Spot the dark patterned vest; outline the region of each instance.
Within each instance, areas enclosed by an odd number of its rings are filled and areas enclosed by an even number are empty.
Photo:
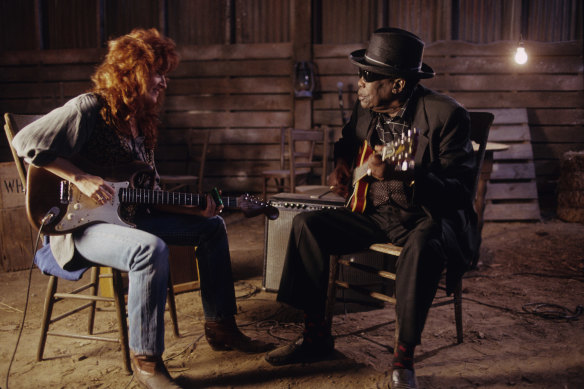
[[[80,154],[84,160],[98,169],[98,171],[90,173],[115,177],[119,180],[130,180],[131,176],[125,177],[119,177],[119,171],[128,170],[121,168],[137,161],[145,162],[145,170],[149,166],[151,171],[137,174],[132,181],[131,185],[138,188],[145,188],[150,189],[155,188],[156,177],[156,173],[153,150],[144,148],[143,137],[136,139],[129,139],[122,136],[111,126],[107,125],[100,114],[89,139],[84,145]],[[124,204],[120,210],[120,217],[131,222],[138,209],[136,205]],[[109,173],[112,170],[114,174]]]

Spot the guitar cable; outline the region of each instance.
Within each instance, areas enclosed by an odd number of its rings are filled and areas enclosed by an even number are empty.
[[[28,274],[28,283],[27,287],[25,303],[21,322],[19,331],[14,349],[8,367],[6,375],[5,385],[5,389],[9,389],[9,377],[11,368],[14,361],[17,350],[22,334],[25,322],[28,305],[29,301],[31,284],[32,275],[32,271],[34,267],[34,261],[42,233],[43,227],[47,224],[51,222],[60,212],[59,207],[53,207],[48,211],[42,219],[38,234],[35,243],[31,263]]]

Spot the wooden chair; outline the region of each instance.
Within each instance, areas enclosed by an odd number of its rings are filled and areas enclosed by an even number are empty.
[[[388,270],[375,268],[364,264],[358,263],[351,259],[345,259],[338,255],[332,255],[330,261],[330,270],[325,317],[328,326],[331,326],[337,287],[348,289],[367,295],[379,301],[395,304],[395,297],[369,289],[365,286],[352,284],[339,280],[339,265],[363,271],[382,280],[396,281],[396,274]],[[476,177],[473,190],[473,196],[476,196],[478,183],[486,148],[489,130],[494,118],[493,114],[486,112],[470,112],[471,124],[471,139],[475,146],[476,169],[475,173]],[[449,304],[454,304],[456,330],[458,343],[463,343],[462,310],[462,278],[454,286],[453,297],[434,302],[433,307]],[[375,243],[370,246],[368,250],[397,258],[401,252],[402,248],[390,243]],[[399,333],[398,321],[396,319],[395,339],[396,345]],[[478,208],[477,203],[484,200],[476,198],[474,208]],[[439,289],[446,290],[444,286],[439,286]]]
[[[39,343],[37,351],[37,360],[42,361],[48,335],[54,336],[114,342],[120,343],[125,370],[131,374],[127,318],[125,303],[125,289],[123,277],[123,272],[108,267],[92,266],[89,282],[67,292],[57,292],[59,277],[49,274],[49,278],[45,300],[43,315],[41,325]],[[12,145],[13,138],[20,129],[38,119],[42,115],[19,115],[8,113],[4,114],[5,124],[4,128],[22,184],[26,187],[27,170],[24,161],[17,154]],[[118,326],[118,337],[110,337],[94,334],[95,313],[98,302],[114,303]],[[86,309],[89,309],[88,318],[87,334],[80,334],[50,330],[50,326],[59,321]],[[173,287],[168,287],[168,303],[175,336],[179,336]],[[82,304],[54,317],[53,312],[55,304],[66,299],[82,302]],[[110,296],[98,295],[100,285],[104,285],[111,290]],[[104,281],[109,279],[109,285]]]
[[[306,181],[310,174],[314,173],[315,168],[321,167],[321,183],[323,186],[326,182],[328,147],[328,127],[324,126],[309,130],[303,130],[291,128],[281,128],[280,147],[280,169],[266,170],[262,172],[263,180],[263,199],[266,199],[268,185],[270,180],[274,180],[276,186],[276,190],[280,192],[287,190],[292,193],[296,192],[298,185],[302,180]],[[317,143],[322,143],[322,157],[320,161],[315,160],[315,151]]]
[[[187,154],[185,170],[186,174],[182,175],[160,174],[160,184],[163,189],[169,191],[176,191],[180,189],[184,191],[188,188],[197,189],[198,193],[203,193],[203,181],[206,158],[210,137],[210,130],[198,131],[198,135],[194,136],[190,130],[187,139]],[[193,174],[197,160],[199,165],[198,175]]]

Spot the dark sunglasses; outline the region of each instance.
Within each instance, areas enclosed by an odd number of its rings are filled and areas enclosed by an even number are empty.
[[[390,76],[372,72],[367,70],[361,69],[360,68],[358,74],[359,78],[363,78],[366,82],[371,82],[390,78]]]

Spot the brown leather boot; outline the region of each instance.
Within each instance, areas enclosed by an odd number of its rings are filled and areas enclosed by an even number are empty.
[[[131,363],[134,377],[144,388],[151,389],[180,389],[180,387],[175,383],[167,370],[160,356],[134,355],[132,352],[131,357]]]
[[[233,317],[215,321],[207,321],[204,326],[206,339],[212,349],[217,351],[224,350],[236,350],[248,353],[256,353],[268,351],[274,348],[273,344],[257,340],[253,340],[241,332],[237,326],[235,319]]]

